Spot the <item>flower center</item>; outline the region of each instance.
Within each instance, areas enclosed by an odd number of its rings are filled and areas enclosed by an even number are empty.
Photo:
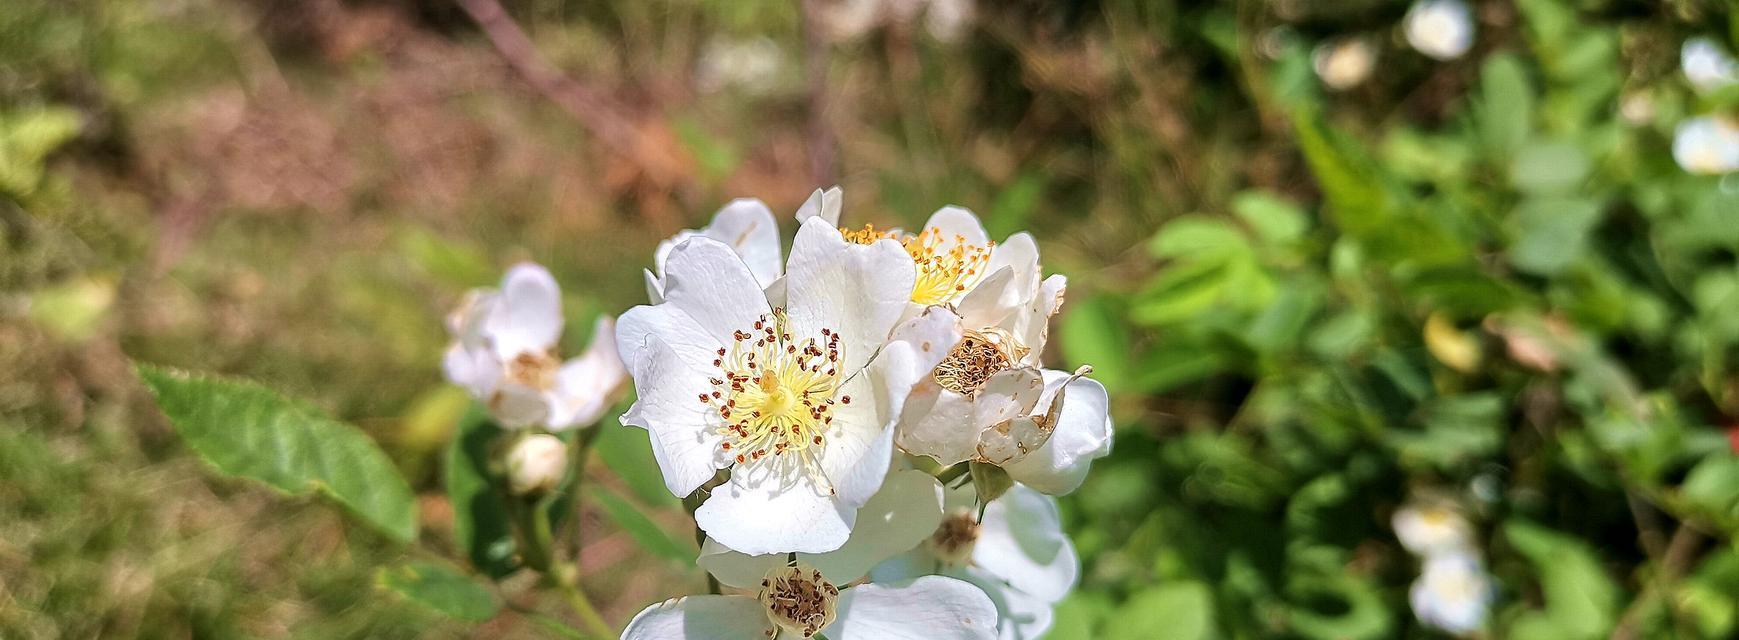
[[[554,386],[556,373],[560,366],[559,357],[552,351],[541,352],[522,352],[507,364],[507,377],[511,381],[540,390],[547,390]]]
[[[877,229],[872,225],[866,225],[861,230],[840,229],[845,239],[856,244],[871,244],[882,239],[898,239],[915,262],[917,272],[911,300],[916,303],[927,305],[942,304],[955,301],[980,280],[995,243],[980,245],[968,243],[965,237],[957,234],[947,238],[940,229],[928,228],[915,235]]]
[[[840,592],[835,586],[823,579],[821,574],[811,566],[799,565],[775,568],[763,579],[757,599],[764,607],[770,621],[782,629],[806,638],[812,637],[832,623],[837,617],[836,603]]]
[[[930,538],[925,541],[926,546],[943,564],[953,567],[961,566],[970,558],[980,533],[980,525],[970,511],[961,511],[952,514],[945,518]]]
[[[834,398],[843,382],[838,332],[823,327],[819,338],[795,339],[790,333],[783,308],[757,319],[751,331],[734,331],[735,342],[728,348],[720,348],[713,363],[720,375],[709,380],[714,390],[699,397],[725,421],[718,431],[725,438],[719,447],[739,464],[789,454],[811,471],[819,468],[818,455],[825,442],[824,431],[833,419],[833,407],[838,403],[850,404],[850,395]]]
[[[988,328],[982,331],[966,331],[963,338],[933,371],[932,376],[939,385],[954,392],[969,396],[975,394],[994,374],[1011,368],[1015,361],[1025,357],[1030,351],[1005,331],[997,328]]]

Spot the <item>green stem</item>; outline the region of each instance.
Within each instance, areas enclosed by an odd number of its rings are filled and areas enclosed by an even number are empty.
[[[616,637],[614,630],[609,626],[581,590],[573,583],[564,579],[557,581],[568,600],[570,606],[579,617],[588,631],[600,638],[611,638]]]
[[[970,464],[966,462],[961,462],[946,468],[936,474],[937,479],[942,485],[947,485],[954,480],[959,478],[970,472]]]

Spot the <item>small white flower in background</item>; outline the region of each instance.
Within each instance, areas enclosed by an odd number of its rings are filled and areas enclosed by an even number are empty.
[[[1454,635],[1470,635],[1483,628],[1495,591],[1490,577],[1477,556],[1469,552],[1449,552],[1434,555],[1426,559],[1421,576],[1413,584],[1409,593],[1409,599],[1414,612],[1423,623]]]
[[[587,351],[581,356],[562,363],[556,347],[564,325],[559,287],[544,267],[528,263],[510,268],[498,290],[483,289],[470,292],[463,304],[448,317],[448,329],[454,339],[442,362],[447,378],[487,405],[492,415],[505,427],[516,428],[541,424],[554,431],[595,423],[621,391],[626,374],[615,348],[613,320],[607,316],[598,318]]]
[[[1063,528],[1055,499],[1018,484],[985,506],[982,523],[976,518],[975,490],[969,485],[947,491],[945,502],[946,513],[934,533],[917,548],[879,565],[870,574],[875,581],[893,581],[933,573],[968,581],[982,588],[999,610],[999,637],[1005,640],[1029,640],[1042,637],[1052,624],[1054,606],[1074,588],[1080,569],[1078,557]]]
[[[646,428],[669,491],[685,497],[713,478],[717,469],[731,469],[729,482],[712,490],[694,514],[698,526],[722,545],[749,554],[831,552],[846,543],[859,510],[880,487],[892,458],[892,427],[916,378],[941,356],[919,352],[918,343],[929,340],[932,314],[923,314],[895,331],[905,313],[915,271],[910,257],[893,241],[851,244],[832,226],[815,219],[799,229],[779,288],[784,305],[772,305],[767,291],[735,249],[708,236],[691,237],[671,249],[664,263],[663,304],[636,307],[621,317],[617,342],[640,395],[622,421]]]
[[[1313,51],[1312,57],[1313,69],[1324,85],[1334,90],[1345,90],[1361,84],[1369,77],[1375,66],[1377,55],[1376,49],[1367,39],[1359,37],[1347,37],[1326,41],[1318,45]]]
[[[1475,26],[1472,14],[1467,4],[1462,0],[1420,0],[1411,7],[1405,17],[1403,28],[1406,39],[1413,48],[1430,57],[1444,61],[1459,58],[1471,48],[1475,33]]]
[[[1672,151],[1675,160],[1685,171],[1696,174],[1715,175],[1739,171],[1739,123],[1717,116],[1700,116],[1683,122],[1676,128]]]
[[[1621,97],[1619,104],[1619,114],[1623,121],[1633,126],[1641,126],[1646,125],[1653,120],[1657,112],[1654,98],[1648,93],[1644,91],[1633,91],[1625,94]]]
[[[974,0],[839,0],[822,5],[819,16],[828,38],[841,41],[857,39],[880,27],[897,25],[903,27],[913,24],[922,14],[926,29],[931,36],[942,42],[954,42],[966,33],[974,20],[976,11]]]
[[[1036,243],[1028,233],[1016,233],[1000,244],[992,242],[976,216],[964,208],[949,206],[936,211],[917,234],[869,226],[842,232],[855,245],[898,241],[910,256],[916,272],[906,316],[930,315],[933,321],[921,324],[923,339],[914,339],[921,353],[941,359],[934,369],[925,370],[905,403],[896,440],[904,452],[931,457],[946,465],[970,460],[1002,466],[1013,479],[1050,494],[1071,492],[1084,478],[1092,460],[1110,453],[1112,433],[1105,390],[1097,382],[1081,377],[1091,369],[1084,367],[1073,374],[1041,368],[1040,358],[1048,336],[1049,321],[1060,309],[1067,280],[1059,274],[1043,279]],[[807,206],[797,212],[800,222],[815,218],[838,226],[839,207]]]
[[[1708,93],[1720,90],[1739,82],[1739,62],[1723,48],[1721,44],[1709,37],[1695,37],[1684,41],[1681,50],[1681,67],[1688,81],[1698,93]]]
[[[1392,518],[1392,525],[1402,546],[1415,555],[1428,556],[1439,552],[1471,548],[1472,543],[1472,529],[1468,522],[1458,511],[1444,504],[1420,504],[1407,505],[1396,511]]]
[[[995,638],[996,609],[986,595],[970,583],[941,576],[926,576],[912,580],[889,583],[873,582],[842,588],[827,581],[817,569],[801,564],[769,571],[753,595],[703,595],[674,599],[650,606],[632,620],[622,634],[623,640],[721,639],[756,638],[782,639],[807,638],[823,633],[832,640],[878,640],[890,638],[921,638],[943,640],[987,640]]]
[[[695,73],[697,88],[706,94],[734,88],[752,95],[766,94],[777,87],[781,76],[789,66],[784,54],[776,42],[766,36],[741,39],[714,38],[708,41],[700,52]]]
[[[546,492],[556,487],[565,476],[568,460],[567,445],[558,438],[548,434],[530,434],[519,439],[512,445],[506,457],[506,467],[511,491],[516,495],[526,495]]]
[[[729,203],[716,212],[709,225],[697,230],[684,230],[659,243],[655,250],[654,269],[643,271],[650,301],[654,304],[663,303],[665,263],[671,251],[684,241],[694,237],[704,237],[716,240],[730,247],[742,260],[759,286],[764,289],[771,287],[781,277],[783,270],[782,250],[777,224],[770,209],[758,199],[742,198]]]

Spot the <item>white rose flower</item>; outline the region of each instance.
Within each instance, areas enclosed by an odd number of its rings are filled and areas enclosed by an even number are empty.
[[[1363,83],[1373,71],[1377,58],[1377,51],[1365,38],[1349,37],[1325,41],[1314,49],[1312,57],[1313,69],[1325,86],[1337,91],[1349,89]]]
[[[486,403],[493,416],[505,427],[516,428],[541,423],[553,431],[594,424],[620,392],[626,373],[617,355],[613,320],[605,315],[597,320],[588,350],[581,356],[562,363],[556,347],[564,325],[559,287],[544,267],[528,263],[510,268],[499,290],[475,290],[448,319],[448,328],[454,339],[444,358],[443,367],[448,380],[467,389],[475,399]]]
[[[665,265],[669,255],[676,246],[692,237],[707,237],[723,243],[737,253],[761,288],[766,289],[779,280],[783,268],[782,251],[777,224],[769,208],[760,199],[740,198],[729,203],[716,212],[709,225],[697,230],[684,230],[659,243],[654,254],[654,269],[643,271],[651,304],[663,303],[665,283]]]
[[[565,476],[568,462],[567,445],[558,438],[548,434],[532,434],[516,440],[506,456],[506,466],[510,489],[516,495],[525,495],[546,492],[557,486]]]
[[[663,304],[636,307],[621,317],[617,342],[640,395],[622,421],[648,429],[668,490],[683,497],[713,478],[716,469],[731,469],[730,482],[713,490],[695,513],[697,525],[719,543],[747,554],[830,552],[845,544],[860,509],[883,483],[892,455],[892,426],[916,377],[935,360],[918,349],[933,313],[918,317],[888,338],[905,311],[914,271],[910,257],[894,241],[862,245],[847,242],[835,228],[818,220],[804,224],[795,239],[783,282],[786,304],[774,307],[750,268],[729,245],[704,236],[690,238],[671,250],[665,263]]]
[[[1681,68],[1693,88],[1699,93],[1712,93],[1739,82],[1739,63],[1714,39],[1706,37],[1695,37],[1684,41],[1681,50]]]
[[[996,609],[984,593],[971,584],[948,577],[930,576],[890,583],[867,583],[841,589],[828,581],[815,568],[801,565],[776,568],[767,574],[753,595],[709,595],[684,597],[651,606],[639,613],[622,633],[623,640],[782,638],[809,638],[824,632],[831,640],[880,640],[892,638],[919,638],[943,640],[987,640],[995,638]]]
[[[1079,560],[1062,527],[1055,499],[1017,483],[1006,494],[986,505],[982,522],[976,520],[975,493],[970,485],[948,491],[943,521],[920,547],[877,566],[871,573],[873,580],[888,581],[939,573],[964,580],[982,588],[999,610],[999,637],[1005,640],[1026,640],[1042,637],[1052,624],[1054,606],[1070,592],[1079,577]]]
[[[1459,58],[1471,48],[1475,32],[1475,27],[1471,11],[1463,0],[1420,0],[1411,7],[1405,17],[1403,28],[1406,39],[1413,48],[1432,58],[1445,61]]]
[[[1703,116],[1690,119],[1680,124],[1676,129],[1672,151],[1675,160],[1686,172],[1708,175],[1716,175],[1739,171],[1739,124],[1717,116]]]
[[[1075,374],[1044,370],[1038,362],[1048,336],[1049,319],[1059,310],[1067,281],[1061,274],[1042,279],[1037,246],[1029,234],[1017,233],[1001,244],[993,244],[976,216],[964,208],[949,206],[936,211],[917,234],[867,227],[842,233],[857,245],[897,239],[911,257],[916,271],[907,318],[923,313],[953,318],[954,330],[933,329],[928,335],[957,334],[954,340],[928,340],[918,343],[920,351],[942,359],[936,368],[923,375],[906,403],[896,438],[902,450],[950,464],[971,460],[1003,466],[1014,479],[1051,494],[1071,492],[1084,478],[1091,460],[1110,453],[1111,428],[1105,391],[1097,382],[1080,377],[1091,369],[1084,368]],[[798,211],[799,220],[817,218],[837,226],[839,209],[812,195],[811,203]]]
[[[1423,623],[1454,635],[1463,636],[1470,635],[1483,628],[1494,593],[1493,583],[1476,556],[1466,552],[1449,552],[1427,557],[1420,577],[1413,584],[1409,593],[1409,599],[1414,612]]]
[[[1471,526],[1462,515],[1451,507],[1441,504],[1411,504],[1398,509],[1392,517],[1392,525],[1402,546],[1416,555],[1427,556],[1441,552],[1471,548],[1472,544]]]

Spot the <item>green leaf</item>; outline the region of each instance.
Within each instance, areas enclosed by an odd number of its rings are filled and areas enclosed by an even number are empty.
[[[1516,156],[1510,172],[1511,183],[1524,192],[1540,194],[1562,193],[1575,190],[1583,181],[1592,169],[1590,160],[1577,146],[1564,142],[1548,142],[1533,144],[1523,147]]]
[[[1556,532],[1518,519],[1504,526],[1505,536],[1513,547],[1536,566],[1546,605],[1545,610],[1518,620],[1517,625],[1524,628],[1551,628],[1553,637],[1576,639],[1604,637],[1615,621],[1619,592],[1618,587],[1604,571],[1594,551],[1578,538]],[[1530,617],[1546,623],[1529,622]]]
[[[408,543],[415,539],[417,530],[416,504],[409,485],[383,451],[362,431],[328,417],[312,406],[283,397],[256,383],[221,379],[137,363],[136,371],[153,393],[158,405],[190,448],[221,474],[259,481],[294,497],[318,493],[335,501],[351,513],[396,540]]]
[[[1199,215],[1186,215],[1171,220],[1148,242],[1148,252],[1155,257],[1164,258],[1205,260],[1245,255],[1250,252],[1251,248],[1243,232],[1234,226],[1222,220]]]
[[[1585,199],[1536,198],[1524,201],[1513,215],[1517,229],[1516,240],[1508,251],[1511,263],[1524,272],[1545,276],[1555,275],[1571,264],[1585,252],[1590,234],[1598,222],[1602,211],[1599,202]]]
[[[1165,638],[1169,640],[1203,640],[1217,636],[1213,620],[1213,594],[1206,585],[1191,580],[1147,588],[1134,594],[1112,617],[1115,622],[1104,629],[1103,637],[1113,640]]]
[[[1477,116],[1479,137],[1494,159],[1507,159],[1519,149],[1530,134],[1533,108],[1534,91],[1521,61],[1512,54],[1500,54],[1490,58],[1483,66],[1480,79],[1482,98]]]
[[[1123,315],[1116,311],[1114,298],[1104,295],[1096,295],[1072,306],[1062,319],[1060,328],[1064,355],[1068,362],[1094,366],[1094,377],[1114,393],[1123,388],[1128,381],[1131,344],[1128,327],[1122,320]]]
[[[466,554],[475,568],[491,578],[501,578],[517,568],[516,545],[510,525],[511,517],[502,491],[498,486],[498,475],[490,469],[503,432],[489,417],[481,406],[474,404],[459,423],[447,448],[444,467],[446,491],[454,513],[454,541]]]
[[[676,506],[679,502],[679,498],[671,494],[665,484],[659,467],[653,454],[648,433],[645,429],[618,425],[612,417],[591,428],[602,429],[593,445],[597,455],[616,476],[624,481],[639,501],[654,507]]]
[[[1292,630],[1302,637],[1318,640],[1357,640],[1390,637],[1393,618],[1375,585],[1366,579],[1344,574],[1331,574],[1296,578],[1290,591],[1296,603],[1289,608],[1287,619]]]
[[[1739,526],[1739,459],[1721,453],[1707,458],[1692,469],[1682,486],[1683,495],[1689,503],[1712,518],[1730,528]]]
[[[458,620],[481,622],[492,618],[499,612],[500,604],[490,590],[468,577],[444,565],[426,562],[414,562],[394,567],[383,567],[377,571],[376,582],[380,587],[391,590],[411,600],[430,607]]]
[[[1281,247],[1293,244],[1302,238],[1308,227],[1308,217],[1298,205],[1274,195],[1258,191],[1248,191],[1237,194],[1231,202],[1232,212],[1251,227],[1266,246]]]
[[[665,532],[665,528],[654,521],[633,504],[600,486],[592,484],[589,492],[612,521],[627,532],[645,549],[657,555],[685,564],[692,563],[698,552],[693,546],[673,539]]]
[[[1394,199],[1386,189],[1375,163],[1364,151],[1344,138],[1313,113],[1302,111],[1292,119],[1300,148],[1312,173],[1321,187],[1328,210],[1337,225],[1352,235],[1362,236],[1377,232],[1393,217]]]

